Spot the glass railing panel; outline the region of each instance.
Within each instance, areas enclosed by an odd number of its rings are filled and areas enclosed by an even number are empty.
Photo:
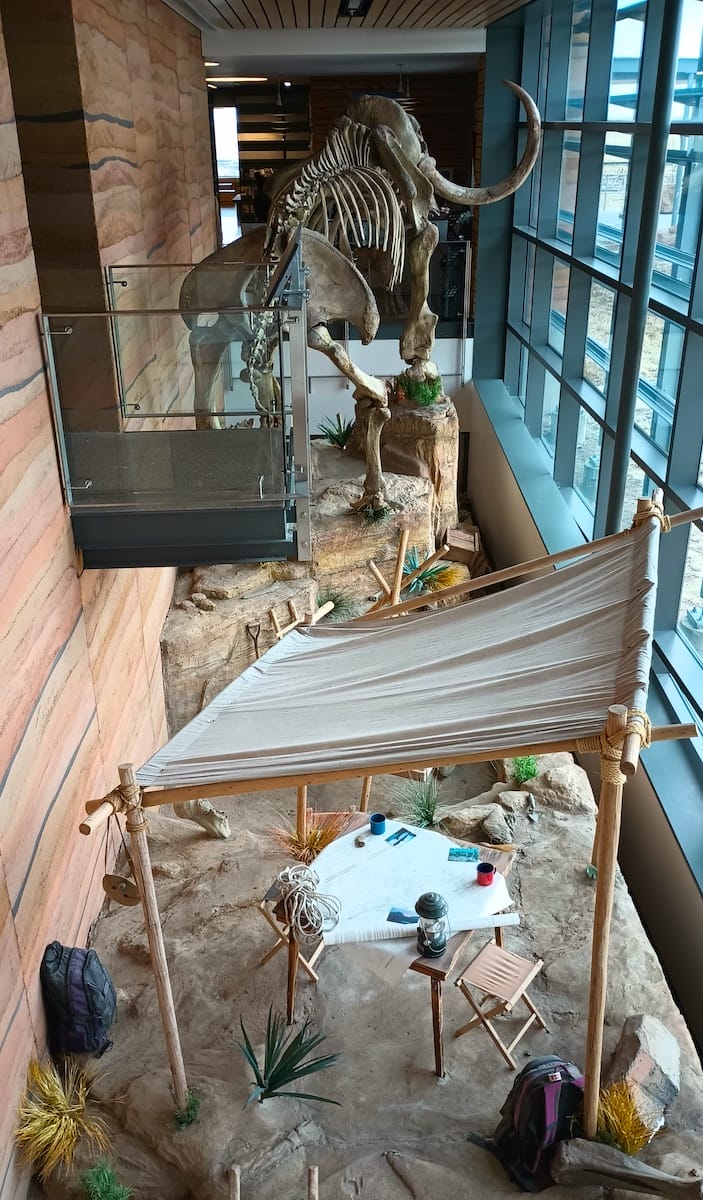
[[[211,305],[214,309],[258,307],[262,302],[268,290],[272,274],[272,267],[238,261],[235,256],[231,261],[195,264],[132,264],[108,267],[105,272],[110,309],[117,310],[204,309]]]
[[[279,309],[210,311],[193,314],[188,325],[180,312],[163,310],[45,316],[44,324],[66,488],[72,506],[166,509],[284,504],[295,495],[292,448],[292,374],[289,327],[304,328],[304,313]],[[308,416],[298,397],[298,417],[305,427]]]

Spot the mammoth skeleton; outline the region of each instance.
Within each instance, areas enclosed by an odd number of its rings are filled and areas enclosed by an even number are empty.
[[[260,268],[276,266],[297,231],[307,272],[307,344],[325,354],[355,386],[354,399],[369,408],[364,493],[354,508],[385,508],[386,494],[380,463],[380,431],[390,415],[386,383],[358,368],[328,331],[328,322],[344,319],[357,327],[364,345],[373,340],[380,319],[374,294],[353,261],[361,250],[371,250],[384,261],[386,285],[391,289],[401,278],[407,258],[411,283],[409,311],[400,340],[400,355],[418,380],[437,371],[430,362],[437,318],[428,305],[430,260],[440,234],[430,218],[437,210],[436,196],[459,205],[472,206],[495,202],[511,195],[529,176],[540,148],[540,115],[531,97],[517,84],[505,81],[524,106],[528,133],[522,157],[512,172],[498,184],[486,187],[462,187],[442,177],[429,153],[416,120],[391,98],[369,95],[358,98],[330,132],[321,150],[303,163],[290,166],[273,179],[271,207],[266,228],[255,229],[204,260],[188,274],[181,289],[180,308],[191,329],[190,348],[195,374],[195,411],[197,428],[219,428],[220,422],[212,402],[213,383],[225,350],[236,336],[243,340],[244,371],[263,419],[269,422],[280,400],[273,370],[276,326],[263,314],[216,314],[218,309],[244,305],[245,289],[262,275]],[[213,307],[209,325],[187,311]]]

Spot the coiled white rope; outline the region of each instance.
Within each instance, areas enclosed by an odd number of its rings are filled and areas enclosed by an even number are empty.
[[[341,910],[341,903],[335,896],[318,893],[315,888],[319,882],[319,876],[307,866],[297,865],[285,869],[279,873],[276,881],[279,887],[287,923],[297,939],[302,940],[320,936],[338,923]]]

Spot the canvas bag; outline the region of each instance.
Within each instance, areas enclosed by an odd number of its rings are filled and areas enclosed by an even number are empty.
[[[576,1135],[574,1119],[583,1102],[583,1075],[578,1067],[555,1056],[543,1056],[531,1060],[519,1073],[501,1110],[502,1118],[494,1134],[494,1150],[511,1178],[522,1190],[540,1191],[554,1183],[548,1169],[557,1143]]]
[[[66,947],[54,940],[45,950],[40,969],[40,979],[48,1029],[49,1049],[52,1057],[71,1054],[88,1053],[99,1057],[113,1045],[107,1035],[116,1013],[116,994],[111,978],[94,950]]]

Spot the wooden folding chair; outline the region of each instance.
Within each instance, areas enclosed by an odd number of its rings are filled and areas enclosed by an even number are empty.
[[[492,942],[484,946],[455,981],[475,1014],[470,1021],[455,1031],[454,1037],[459,1037],[480,1024],[484,1027],[511,1069],[516,1070],[516,1064],[511,1052],[534,1022],[546,1031],[547,1025],[525,991],[543,967],[543,960],[532,963]],[[509,1044],[505,1044],[491,1022],[495,1017],[511,1014],[518,1001],[522,1001],[530,1014]],[[478,1003],[469,988],[483,994]]]

